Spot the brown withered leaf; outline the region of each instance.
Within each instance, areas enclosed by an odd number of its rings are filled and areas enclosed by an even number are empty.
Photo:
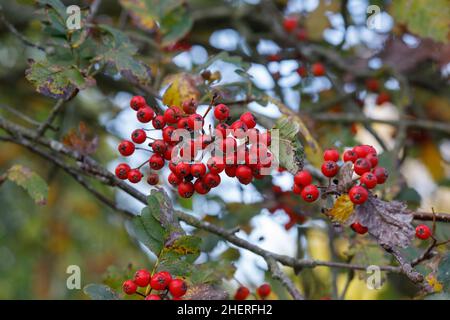
[[[368,228],[368,232],[377,239],[379,244],[391,247],[408,247],[413,238],[414,238],[415,230],[411,223],[413,216],[404,203],[397,201],[393,201],[387,202],[370,195],[368,200],[364,204],[356,206],[355,211],[348,221],[349,224],[357,221]]]
[[[200,284],[196,285],[190,286],[183,299],[188,300],[227,300],[229,297],[226,291],[207,284]]]
[[[78,129],[71,129],[63,138],[63,143],[66,145],[71,147],[76,150],[82,154],[87,155],[93,154],[97,150],[98,144],[98,136],[92,135],[84,122],[80,122]]]
[[[341,193],[344,193],[348,191],[352,186],[354,184],[352,179],[353,173],[353,163],[351,162],[345,162],[343,166],[340,169],[338,175],[338,181],[337,191]]]

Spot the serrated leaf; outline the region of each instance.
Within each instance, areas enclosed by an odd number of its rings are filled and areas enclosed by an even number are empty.
[[[337,198],[335,202],[333,207],[328,211],[328,215],[330,216],[332,220],[341,223],[345,223],[349,218],[352,214],[354,210],[354,206],[348,195],[349,194],[343,194]]]
[[[201,239],[197,237],[188,235],[183,235],[178,238],[169,246],[164,247],[159,257],[158,270],[165,270],[181,276],[187,276],[191,273],[191,269],[196,268],[193,264],[200,254],[199,246],[200,246]]]
[[[109,287],[105,285],[101,284],[89,284],[84,287],[83,292],[87,295],[93,300],[119,300],[119,298],[118,294]]]
[[[403,248],[408,247],[414,237],[415,230],[411,223],[413,216],[404,203],[397,201],[393,201],[387,202],[370,195],[368,199],[364,204],[356,206],[354,213],[348,221],[348,225],[356,221],[357,221],[368,228],[368,232],[377,239],[380,244],[392,247],[399,247]]]
[[[24,188],[35,202],[36,204],[41,205],[45,205],[47,201],[48,189],[47,183],[40,176],[33,172],[28,168],[21,165],[15,165],[7,171],[7,178],[11,181]]]
[[[235,273],[236,269],[230,261],[225,259],[217,261],[209,261],[195,266],[190,277],[190,281],[194,284],[221,284],[224,279],[231,279]]]
[[[196,284],[198,285],[189,286],[188,290],[183,298],[187,300],[224,300],[228,299],[228,293],[224,290],[219,288],[215,288],[214,286],[206,284]]]
[[[164,245],[164,230],[158,220],[156,220],[148,206],[142,210],[141,215],[133,218],[133,228],[136,236],[138,240],[148,247],[151,251],[157,255],[160,253]]]
[[[421,0],[397,0],[392,2],[392,6],[390,12],[398,23],[406,24],[410,31],[422,37],[429,37],[442,42],[447,42],[450,29],[449,25],[450,9],[450,5],[448,0],[435,0],[430,6],[430,2]]]
[[[197,87],[199,80],[198,78],[185,72],[170,75],[165,78],[162,85],[169,85],[169,86],[163,95],[163,102],[165,105],[172,106],[181,107],[182,102],[193,99],[197,101],[200,97],[200,93]]]
[[[53,64],[46,60],[36,62],[32,61],[31,66],[26,71],[26,77],[36,88],[37,92],[49,97],[56,99],[67,99],[72,96],[72,95],[76,89],[83,89],[94,84],[95,80],[92,78],[85,78],[80,71],[74,66],[66,66]]]
[[[143,30],[152,31],[156,26],[157,15],[151,11],[150,5],[150,1],[134,0],[119,0],[120,5],[126,10],[127,10],[133,21],[137,26]]]

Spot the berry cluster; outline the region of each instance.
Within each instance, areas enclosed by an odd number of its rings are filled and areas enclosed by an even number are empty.
[[[127,295],[138,294],[146,298],[144,300],[181,300],[188,288],[186,283],[184,280],[172,277],[170,273],[166,271],[157,272],[152,276],[148,270],[142,269],[135,273],[134,279],[124,281],[122,288]],[[145,294],[139,292],[138,287],[146,288]]]
[[[180,196],[186,198],[190,197],[196,192],[200,194],[206,194],[221,183],[220,173],[224,172],[227,176],[237,178],[240,183],[247,185],[254,179],[259,179],[263,177],[262,170],[271,168],[273,155],[269,151],[271,140],[270,132],[261,133],[256,127],[256,120],[253,114],[249,112],[245,112],[235,121],[229,124],[230,112],[229,108],[223,104],[219,104],[214,107],[214,116],[217,122],[215,128],[209,127],[209,134],[204,127],[204,118],[212,108],[212,104],[203,116],[197,113],[197,104],[193,101],[185,101],[181,107],[172,106],[159,115],[150,107],[146,103],[144,98],[140,96],[134,96],[130,102],[131,108],[136,111],[138,120],[143,123],[151,123],[154,129],[136,129],[131,136],[131,141],[125,140],[119,144],[118,149],[122,156],[131,156],[136,149],[135,144],[142,144],[151,138],[147,136],[146,131],[151,130],[160,130],[162,139],[153,139],[148,145],[152,154],[148,161],[137,168],[130,168],[128,164],[124,163],[119,164],[115,171],[117,177],[135,183],[140,182],[143,176],[140,170],[143,165],[148,162],[151,170],[146,181],[151,185],[159,183],[159,176],[156,172],[164,167],[167,162],[171,172],[167,179],[169,184],[177,188]]]
[[[271,286],[268,284],[263,284],[257,288],[256,291],[256,297],[258,297],[263,300],[267,298],[270,295],[271,291]],[[241,285],[236,291],[234,297],[235,300],[246,300],[250,294],[250,290],[245,286]]]
[[[390,102],[391,100],[390,94],[388,92],[380,90],[380,85],[378,80],[373,78],[369,78],[365,80],[365,85],[368,91],[370,91],[378,93],[376,100],[376,105],[381,105],[387,102]]]

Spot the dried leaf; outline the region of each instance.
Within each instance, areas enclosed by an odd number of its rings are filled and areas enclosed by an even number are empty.
[[[354,184],[353,179],[353,164],[350,162],[345,162],[339,170],[338,177],[338,182],[337,191],[343,193],[347,192],[353,185]]]
[[[72,129],[63,137],[63,143],[71,147],[81,153],[81,154],[88,155],[94,154],[98,147],[98,136],[89,134],[91,133],[86,126],[84,122],[80,122],[78,130]]]
[[[182,102],[193,99],[197,101],[200,97],[200,93],[197,88],[197,84],[199,84],[200,79],[192,75],[182,72],[184,73],[179,73],[170,75],[165,78],[162,85],[169,85],[169,86],[163,95],[163,102],[165,105],[178,107],[181,109]]]
[[[332,220],[337,222],[342,223],[346,222],[352,214],[354,210],[354,206],[348,195],[349,194],[344,194],[340,196],[336,199],[336,200],[333,207],[328,211],[328,215],[330,216]]]
[[[41,205],[45,205],[47,201],[48,189],[47,183],[40,176],[33,172],[28,168],[21,165],[15,165],[7,171],[7,178],[11,181],[24,188],[35,202],[36,204]]]
[[[356,206],[355,212],[348,221],[348,225],[356,221],[357,221],[368,228],[370,234],[376,238],[381,245],[386,245],[392,247],[408,247],[413,238],[414,238],[415,230],[411,223],[413,216],[404,203],[397,201],[393,201],[387,202],[370,195],[368,200],[364,204]]]
[[[197,285],[189,286],[188,290],[183,298],[187,300],[227,300],[229,297],[226,291],[207,284],[199,284]]]

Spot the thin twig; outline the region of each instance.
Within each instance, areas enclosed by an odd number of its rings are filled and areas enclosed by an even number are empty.
[[[0,104],[0,108],[4,109],[5,110],[23,120],[27,122],[32,125],[36,126],[40,126],[42,123],[26,115],[22,112],[20,112],[17,110],[6,105],[2,104]],[[53,126],[49,126],[49,130],[50,129],[54,131],[57,129]]]
[[[269,269],[272,274],[273,278],[279,280],[286,288],[289,293],[290,293],[294,300],[302,300],[306,299],[303,296],[289,277],[283,272],[275,259],[271,258],[267,258],[266,260]]]
[[[38,138],[44,135],[46,131],[52,124],[55,119],[61,110],[64,104],[64,100],[63,99],[59,99],[54,106],[48,118],[38,127],[36,137]]]

